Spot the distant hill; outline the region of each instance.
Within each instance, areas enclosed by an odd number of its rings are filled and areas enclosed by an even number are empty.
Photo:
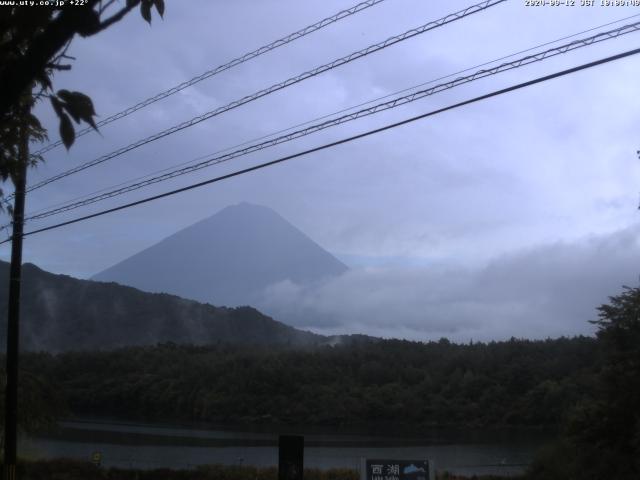
[[[287,279],[297,284],[306,285],[342,274],[347,270],[346,266],[274,211],[266,207],[242,203],[224,209],[210,217],[182,230],[94,276],[94,280],[116,282],[150,292],[163,292],[217,305],[237,306],[258,304],[264,288]]]
[[[232,308],[221,308],[166,294],[155,294],[116,284],[77,279],[44,271],[32,264],[24,264],[23,269],[23,286],[21,308],[21,348],[28,350],[43,350],[52,351],[109,349],[122,346],[155,344],[161,342],[189,343],[198,345],[219,343],[306,346],[341,341],[340,337],[330,338],[295,329],[272,319],[250,307]],[[6,343],[7,287],[9,264],[0,261],[0,348],[4,350]]]

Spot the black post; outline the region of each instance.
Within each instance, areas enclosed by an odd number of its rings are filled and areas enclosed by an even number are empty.
[[[304,436],[282,435],[279,438],[279,459],[278,480],[303,480]]]
[[[13,217],[13,224],[9,288],[7,339],[6,360],[6,380],[4,450],[5,480],[16,480],[17,444],[17,412],[19,333],[19,322],[23,228],[27,166],[29,153],[28,144],[29,140],[26,126],[23,126],[21,134],[19,156],[18,163],[13,178],[15,189],[15,195]]]

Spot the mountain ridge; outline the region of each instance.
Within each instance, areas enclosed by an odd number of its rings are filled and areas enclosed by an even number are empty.
[[[31,263],[26,262],[23,266],[20,331],[21,350],[57,352],[85,350],[112,350],[117,348],[160,344],[169,342],[186,345],[213,345],[220,344],[301,348],[342,345],[353,345],[379,341],[379,339],[362,334],[326,336],[295,328],[272,318],[249,306],[231,308],[216,306],[164,293],[151,293],[117,283],[78,279],[67,275],[48,272]],[[4,351],[6,340],[9,264],[0,260],[0,351]]]
[[[170,341],[175,343],[202,345],[219,343],[269,345],[285,345],[303,347],[325,343],[330,338],[310,332],[299,330],[277,321],[248,306],[234,308],[218,307],[163,293],[150,293],[116,283],[77,279],[69,276],[47,272],[27,262],[23,267],[23,286],[21,300],[21,343],[23,349],[52,351],[106,349],[136,345],[150,345]],[[9,263],[0,261],[0,317],[6,326]],[[0,328],[0,344],[4,347],[6,340],[6,328]]]

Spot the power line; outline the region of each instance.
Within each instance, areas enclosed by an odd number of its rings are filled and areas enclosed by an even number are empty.
[[[348,114],[320,123],[259,143],[222,155],[218,156],[135,183],[56,208],[29,216],[25,220],[37,220],[72,210],[164,181],[224,162],[280,144],[300,138],[322,130],[404,105],[452,88],[500,73],[518,68],[584,47],[640,30],[640,22],[624,26],[568,43],[509,62],[504,63],[489,69],[480,70],[470,75],[457,78],[451,81],[403,96]]]
[[[226,152],[299,128],[355,109],[388,98],[449,78],[510,58],[520,54],[524,53],[587,33],[640,16],[640,14],[636,14],[603,24],[578,32],[536,45],[532,47],[509,54],[493,60],[487,61],[441,77],[409,87],[327,114],[306,121],[286,128],[221,149],[209,154],[199,156],[194,159],[136,177],[105,188],[75,197],[32,212],[29,218],[60,206],[67,205],[128,184],[152,177],[170,170],[192,164],[206,159],[212,155],[216,155]],[[1,228],[8,228],[8,224]]]
[[[386,0],[367,0],[303,28],[297,31],[254,50],[205,72],[191,79],[148,98],[126,109],[112,115],[97,123],[98,128],[125,117],[145,107],[170,96],[209,78],[292,42],[341,20],[378,4]],[[33,154],[34,155],[41,155],[63,144],[61,139],[48,145]],[[94,130],[90,126],[76,132],[76,139]]]
[[[203,114],[158,133],[140,140],[131,144],[37,183],[27,188],[27,193],[39,188],[48,184],[102,163],[147,144],[197,124],[228,111],[300,82],[358,59],[408,39],[482,11],[507,0],[484,0],[484,1],[407,31],[365,48],[308,71],[279,83]]]
[[[541,77],[498,90],[460,102],[394,123],[316,147],[224,175],[167,192],[87,215],[39,229],[24,233],[23,237],[47,231],[101,216],[174,195],[268,167],[310,154],[376,134],[432,116],[464,106],[557,78],[591,68],[640,53],[640,47],[632,50],[617,54]],[[2,244],[9,242],[10,238],[0,242]]]

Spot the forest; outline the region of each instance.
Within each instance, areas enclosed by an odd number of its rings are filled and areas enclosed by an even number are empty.
[[[141,420],[225,422],[230,423],[268,423],[341,426],[380,423],[422,427],[433,426],[556,426],[566,414],[591,388],[601,353],[594,338],[577,337],[540,341],[510,339],[505,342],[454,344],[444,339],[437,342],[423,343],[395,340],[304,350],[279,347],[195,346],[166,343],[155,346],[129,347],[111,351],[71,352],[54,355],[43,353],[24,355],[22,369],[53,385],[70,415],[105,416]]]

